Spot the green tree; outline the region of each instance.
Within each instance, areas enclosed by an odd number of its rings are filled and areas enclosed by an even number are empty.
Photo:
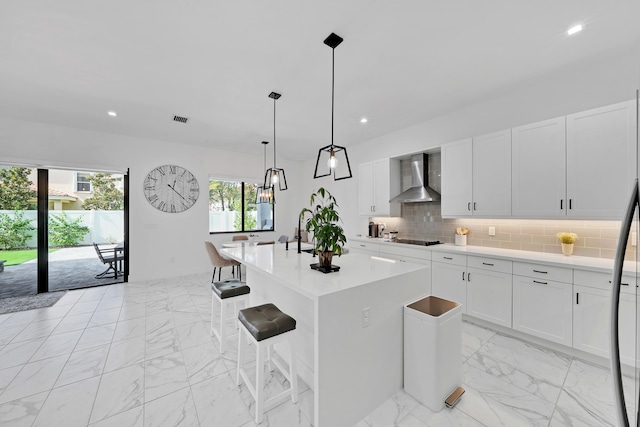
[[[226,211],[236,211],[241,209],[241,187],[243,185],[239,182],[229,181],[211,181],[209,185],[209,199],[211,208]]]
[[[81,242],[84,237],[90,230],[89,228],[81,224],[84,216],[80,216],[75,219],[71,219],[64,211],[61,214],[49,215],[49,241],[57,246],[76,246]]]
[[[122,210],[124,207],[124,194],[116,187],[116,183],[120,180],[120,178],[107,173],[97,173],[90,176],[89,179],[92,185],[93,196],[85,199],[82,207],[86,210]]]
[[[11,167],[7,169],[0,169],[0,210],[17,210],[34,209],[35,205],[29,201],[37,198],[36,191],[31,189],[32,182],[29,179],[30,169],[22,167]]]
[[[26,241],[31,237],[32,233],[30,233],[36,229],[31,225],[32,220],[24,218],[24,211],[16,211],[13,216],[4,213],[0,213],[0,244],[5,250],[26,247]]]

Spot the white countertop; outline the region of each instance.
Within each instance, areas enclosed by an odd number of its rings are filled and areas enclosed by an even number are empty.
[[[559,254],[555,254],[536,252],[466,245],[467,246],[458,246],[451,244],[441,244],[429,246],[421,246],[387,241],[380,238],[352,237],[348,240],[367,242],[380,244],[382,249],[384,245],[408,247],[421,249],[427,251],[435,251],[455,253],[462,253],[466,255],[477,256],[486,256],[520,262],[526,262],[543,264],[547,265],[609,273],[613,270],[614,261],[610,259],[579,256],[566,256]],[[636,262],[630,261],[625,261],[623,270],[627,273],[635,273],[636,269]]]
[[[318,258],[306,253],[298,254],[295,245],[287,251],[284,245],[265,245],[263,246],[247,246],[239,248],[227,248],[221,249],[221,253],[242,263],[249,268],[254,268],[271,275],[280,281],[285,286],[314,300],[325,295],[364,285],[380,280],[419,270],[425,270],[425,281],[429,270],[425,265],[407,262],[397,262],[373,258],[367,255],[348,253],[340,257],[334,256],[332,264],[340,266],[340,271],[326,274],[310,269],[310,264],[318,262]]]

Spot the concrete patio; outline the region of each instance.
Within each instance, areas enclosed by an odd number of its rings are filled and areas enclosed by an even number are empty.
[[[92,245],[72,248],[63,248],[49,254],[49,290],[53,291],[69,289],[75,289],[123,282],[123,276],[119,275],[117,280],[112,278],[95,279],[95,276],[103,272],[108,266],[101,263]],[[0,273],[0,298],[33,295],[37,293],[37,260],[32,260],[21,265],[11,266],[5,266],[4,272]],[[106,245],[100,248],[110,247]]]

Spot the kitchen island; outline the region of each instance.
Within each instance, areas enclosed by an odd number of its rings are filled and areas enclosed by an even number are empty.
[[[341,257],[335,257],[333,262],[341,267],[339,272],[324,274],[309,267],[318,260],[307,253],[298,254],[295,249],[285,250],[284,244],[222,249],[222,253],[243,263],[247,269],[246,280],[251,289],[251,306],[270,302],[297,320],[296,352],[299,377],[314,391],[314,426],[319,427],[330,427],[352,426],[403,387],[403,306],[431,293],[429,266],[357,254],[346,254]]]

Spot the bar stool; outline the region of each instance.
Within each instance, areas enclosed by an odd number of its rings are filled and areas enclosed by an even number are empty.
[[[295,336],[296,320],[281,311],[273,304],[265,304],[240,310],[238,317],[241,325],[239,329],[238,340],[238,360],[236,382],[239,386],[241,377],[246,384],[249,391],[256,402],[256,411],[255,420],[258,425],[263,421],[264,412],[276,404],[289,393],[294,404],[298,401],[298,390],[295,353]],[[265,362],[275,365],[290,383],[290,388],[269,399],[265,403],[265,383],[264,366]],[[251,384],[246,371],[242,366],[244,362],[242,344],[244,333],[248,341],[256,346],[257,351],[256,364],[256,379],[255,384]],[[288,340],[289,352],[289,368],[288,372],[277,358],[271,358],[271,348],[274,344]],[[268,369],[272,370],[270,364]]]
[[[236,305],[239,301],[244,303],[244,307],[248,307],[250,289],[245,283],[234,278],[229,280],[219,281],[213,282],[211,286],[212,290],[211,325],[211,334],[216,336],[220,343],[220,352],[224,354],[225,348],[225,340],[227,337],[225,331],[225,326],[227,315],[227,309],[230,304],[233,304],[234,313],[237,310]],[[214,324],[214,303],[216,299],[220,305],[220,326],[217,331]]]

